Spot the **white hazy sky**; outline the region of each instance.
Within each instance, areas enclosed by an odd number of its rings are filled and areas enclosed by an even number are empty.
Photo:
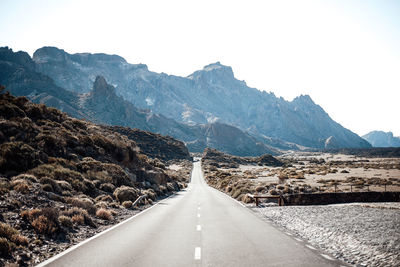
[[[400,0],[382,0],[288,1],[284,0],[262,1],[176,0],[105,1],[43,0],[30,1],[14,0],[0,0],[0,46],[10,46],[14,51],[23,50],[32,55],[35,50],[43,46],[56,46],[70,53],[83,52],[118,54],[131,63],[143,63],[149,65],[149,70],[182,76],[186,76],[208,64],[218,61],[233,68],[236,77],[247,82],[249,86],[272,92],[289,100],[301,94],[309,94],[316,103],[322,106],[331,117],[345,127],[361,135],[373,130],[391,131],[400,137]]]

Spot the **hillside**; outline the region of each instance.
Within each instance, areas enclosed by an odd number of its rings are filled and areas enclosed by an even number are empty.
[[[373,131],[361,137],[363,138],[369,142],[373,147],[400,147],[400,137],[393,136],[393,132]]]
[[[187,77],[181,77],[150,72],[145,64],[129,64],[121,57],[114,55],[81,53],[71,55],[60,49],[53,47],[44,47],[34,52],[33,59],[37,71],[47,75],[53,79],[57,85],[72,91],[89,92],[96,75],[101,74],[107,81],[115,86],[116,93],[140,108],[150,109],[154,112],[181,122],[198,123],[202,124],[219,121],[239,128],[244,131],[250,130],[268,138],[261,141],[265,142],[270,138],[277,139],[307,147],[320,148],[361,147],[370,147],[369,143],[331,119],[327,113],[308,96],[300,96],[290,102],[276,96],[272,93],[267,93],[247,86],[245,82],[236,79],[231,67],[225,66],[218,62],[206,66],[201,70],[195,72]]]
[[[73,244],[137,212],[131,208],[133,202],[140,196],[145,197],[140,205],[150,205],[159,198],[186,187],[191,169],[178,172],[168,169],[158,158],[150,159],[145,154],[164,159],[177,158],[184,159],[190,157],[183,144],[176,140],[148,133],[146,138],[142,137],[147,133],[131,130],[139,134],[126,136],[115,131],[111,128],[72,118],[56,109],[30,102],[26,97],[15,97],[8,93],[0,93],[0,265],[16,261],[20,265],[28,264],[33,265]],[[144,153],[136,143],[136,138],[146,149]],[[157,146],[158,151],[151,150],[152,146]]]

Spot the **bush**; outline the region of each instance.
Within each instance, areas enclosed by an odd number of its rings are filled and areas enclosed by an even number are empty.
[[[116,199],[121,203],[128,200],[135,201],[139,196],[139,192],[135,188],[127,186],[121,186],[116,189],[113,194]]]
[[[257,186],[255,189],[256,192],[261,192],[265,190],[266,188],[263,186]]]
[[[64,215],[60,215],[58,219],[61,225],[68,228],[72,228],[73,226],[73,222],[71,218]]]
[[[58,227],[51,221],[46,217],[44,215],[40,215],[38,218],[34,219],[32,223],[31,224],[36,232],[39,234],[43,234],[50,235],[54,234],[57,230]]]
[[[112,220],[113,218],[113,216],[112,216],[110,211],[103,208],[99,208],[101,209],[97,210],[96,215],[97,217],[102,219],[105,220]]]
[[[0,256],[6,258],[11,256],[12,251],[12,247],[13,247],[11,242],[9,242],[6,238],[0,237]]]
[[[122,207],[123,206],[128,209],[131,208],[133,203],[131,202],[133,201],[125,201],[122,203]]]
[[[12,236],[17,235],[19,234],[17,230],[11,226],[5,223],[1,223],[0,221],[0,237],[3,237],[9,240],[11,240]]]
[[[71,219],[72,222],[79,225],[83,225],[85,222],[84,216],[80,214],[75,214],[77,215],[73,215]]]
[[[59,229],[59,222],[58,220],[59,214],[57,209],[49,207],[49,208],[38,209],[26,210],[21,212],[21,216],[24,221],[30,222],[35,231],[39,234],[50,235],[48,236],[55,234]]]
[[[269,194],[272,195],[278,195],[278,193],[275,189],[271,189],[270,191],[269,189]]]
[[[79,198],[73,197],[75,198],[67,198],[67,203],[71,204],[72,206],[82,208],[84,209],[91,214],[95,214],[96,210],[96,209],[93,202],[88,198]]]

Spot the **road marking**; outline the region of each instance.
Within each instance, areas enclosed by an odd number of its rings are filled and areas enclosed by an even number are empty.
[[[300,239],[295,237],[293,238],[299,242],[304,242]]]
[[[194,259],[196,260],[200,260],[201,258],[201,247],[197,247],[195,248],[195,252]]]
[[[335,260],[331,257],[325,254],[320,253],[322,254],[320,255],[326,259],[334,261]]]
[[[198,210],[201,210],[201,207],[198,207]]]
[[[201,225],[197,225],[196,229],[197,231],[201,231]]]
[[[287,232],[285,232],[287,235],[292,236],[292,234]]]
[[[200,214],[198,212],[197,217],[200,218]]]
[[[129,218],[115,225],[114,225],[107,229],[83,241],[52,257],[43,262],[36,266],[37,267],[42,267],[47,265],[53,262],[59,258],[71,252],[89,242],[99,237],[128,222],[135,219],[135,218],[144,214],[155,207],[173,197],[177,194],[173,194],[162,200],[156,203],[148,208]]]
[[[313,250],[316,250],[316,248],[310,245],[307,245],[305,246]]]

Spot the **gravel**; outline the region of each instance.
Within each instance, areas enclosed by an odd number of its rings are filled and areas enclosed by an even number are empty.
[[[264,216],[273,223],[289,231],[295,235],[307,241],[314,246],[330,254],[338,259],[355,266],[400,266],[400,203],[353,203],[349,204],[318,206],[306,206],[274,207],[269,206],[258,208],[251,206],[250,208]]]

